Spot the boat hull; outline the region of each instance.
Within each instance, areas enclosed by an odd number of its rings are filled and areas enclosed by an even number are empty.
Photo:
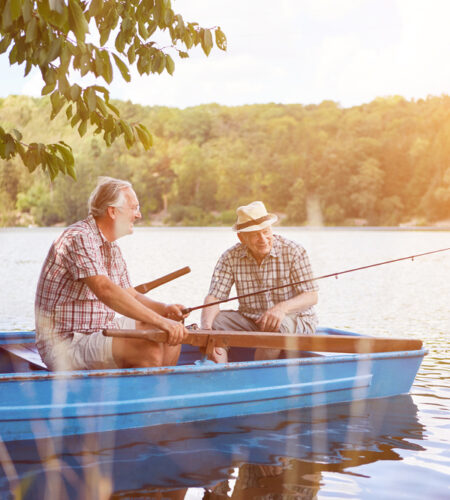
[[[142,369],[81,371],[52,373],[48,372],[6,373],[0,374],[0,436],[3,441],[12,441],[148,427],[171,423],[178,423],[273,412],[390,396],[408,393],[426,350],[366,354],[345,354],[305,357],[257,362],[237,362],[221,365],[208,362],[184,366]],[[336,330],[328,330],[335,335]]]

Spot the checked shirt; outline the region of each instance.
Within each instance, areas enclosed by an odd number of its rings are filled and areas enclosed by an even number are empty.
[[[303,246],[278,235],[274,235],[273,245],[271,251],[263,260],[260,267],[245,245],[239,243],[224,252],[218,261],[214,270],[209,290],[209,294],[221,300],[227,299],[234,284],[236,288],[236,292],[239,296],[265,289],[314,278],[307,253]],[[319,289],[315,282],[309,282],[299,285],[291,286],[239,299],[239,312],[252,320],[257,320],[259,316],[279,302],[285,301],[305,292],[315,291]],[[297,314],[302,317],[307,316],[317,317],[313,307]]]
[[[36,332],[40,340],[56,334],[63,338],[71,337],[73,332],[91,333],[113,326],[115,312],[99,300],[86,284],[79,280],[83,278],[99,275],[104,275],[110,278],[114,283],[123,288],[131,287],[127,266],[117,243],[107,241],[97,226],[94,218],[90,214],[86,219],[69,226],[52,245],[44,263],[38,283],[35,304]]]

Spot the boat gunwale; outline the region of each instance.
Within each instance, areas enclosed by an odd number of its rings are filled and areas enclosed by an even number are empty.
[[[213,372],[221,372],[231,370],[242,370],[251,368],[274,367],[285,367],[349,362],[396,358],[406,358],[423,357],[429,352],[423,348],[419,350],[395,351],[372,353],[354,353],[350,354],[340,353],[329,355],[280,359],[275,360],[230,362],[222,364],[206,361],[205,363],[174,366],[139,368],[90,370],[43,372],[34,372],[0,373],[0,382],[35,380],[61,380],[94,378],[102,378],[106,377],[115,378],[134,376],[164,375],[190,373],[191,374]]]

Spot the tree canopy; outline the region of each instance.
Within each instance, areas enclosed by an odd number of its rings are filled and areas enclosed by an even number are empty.
[[[346,109],[333,102],[326,101],[318,105],[292,105],[266,104],[229,107],[212,104],[183,109],[140,105],[119,101],[112,102],[128,120],[152,127],[155,145],[149,152],[137,147],[128,148],[121,140],[108,147],[99,137],[81,138],[61,114],[49,123],[46,117],[51,106],[50,97],[36,98],[12,96],[0,100],[0,123],[18,123],[26,135],[53,137],[58,135],[73,146],[77,164],[77,184],[69,176],[59,176],[52,182],[41,170],[30,176],[25,168],[19,168],[20,158],[0,162],[0,225],[38,225],[67,224],[86,216],[86,201],[100,174],[130,179],[138,195],[145,223],[191,225],[231,224],[235,220],[235,207],[260,199],[287,224],[322,223],[326,225],[396,225],[413,221],[418,225],[450,219],[450,96],[445,96],[409,101],[401,97],[378,98],[367,104]]]
[[[49,96],[51,105],[50,118],[54,119],[65,107],[65,118],[80,136],[84,136],[89,125],[93,126],[94,134],[101,134],[104,143],[109,146],[121,136],[128,148],[139,142],[148,151],[154,140],[145,124],[123,120],[119,109],[111,102],[108,88],[100,84],[82,86],[71,82],[76,72],[82,77],[94,76],[96,82],[111,84],[116,69],[125,81],[131,81],[130,68],[135,67],[140,75],[166,71],[172,75],[176,67],[170,51],[182,58],[189,57],[188,50],[199,45],[208,56],[214,44],[221,50],[226,50],[226,38],[220,27],[204,28],[193,22],[186,22],[181,15],[173,11],[170,0],[0,0],[0,54],[8,51],[10,64],[25,65],[24,77],[34,68],[39,68],[43,79],[42,96]],[[53,143],[29,142],[20,129],[13,125],[10,129],[0,128],[0,157],[8,161],[18,155],[31,173],[39,166],[54,179],[60,172],[75,177],[74,160],[71,146],[62,140]],[[170,39],[169,47],[160,47],[156,41],[158,32],[168,32]]]

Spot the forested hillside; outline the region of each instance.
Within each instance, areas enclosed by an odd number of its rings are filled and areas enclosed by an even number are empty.
[[[12,96],[0,100],[0,125],[6,130],[20,126],[25,142],[64,140],[73,146],[78,180],[60,176],[52,183],[41,171],[31,173],[17,160],[0,162],[0,226],[68,224],[86,215],[86,201],[99,175],[109,175],[131,180],[140,199],[144,222],[190,225],[228,224],[233,221],[236,206],[258,199],[263,200],[270,210],[284,215],[283,222],[289,224],[322,223],[328,225],[395,225],[413,220],[420,225],[450,218],[450,96],[430,97],[426,100],[408,101],[401,97],[379,98],[368,104],[346,109],[331,101],[325,101],[318,105],[284,105],[272,104],[228,107],[211,104],[185,109],[133,105],[129,102],[115,102],[126,120],[143,122],[154,135],[154,148],[147,152],[137,147],[130,149],[118,141],[109,148],[90,131],[81,139],[61,115],[51,122],[48,100]]]

